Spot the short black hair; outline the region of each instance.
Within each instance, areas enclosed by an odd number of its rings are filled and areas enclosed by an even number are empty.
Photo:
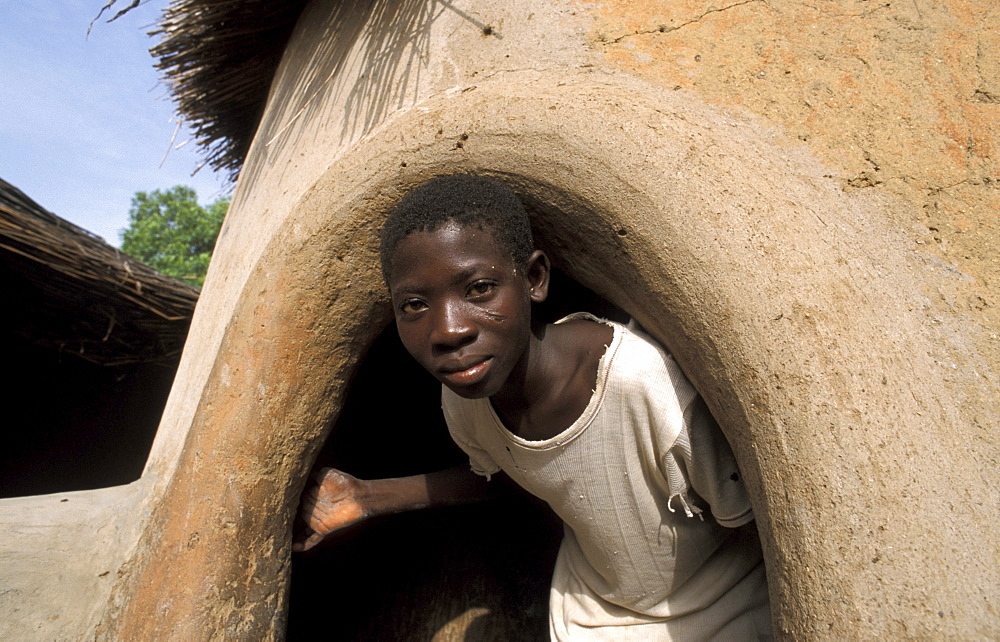
[[[509,188],[498,182],[484,177],[471,175],[451,175],[431,179],[409,192],[389,213],[381,232],[380,253],[383,275],[387,283],[393,254],[399,244],[409,235],[418,231],[434,232],[449,221],[461,227],[474,226],[491,232],[497,240],[505,246],[515,266],[524,269],[534,249],[529,218],[522,202]]]

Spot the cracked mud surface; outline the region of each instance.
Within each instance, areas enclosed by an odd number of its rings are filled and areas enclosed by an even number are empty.
[[[881,201],[915,253],[948,277],[939,292],[927,292],[933,306],[973,320],[979,326],[976,349],[992,364],[1000,364],[1000,261],[998,136],[1000,132],[1000,7],[989,1],[927,0],[739,0],[674,0],[670,2],[619,0],[593,5],[590,45],[619,67],[679,90],[691,90],[708,102],[750,112],[809,148],[846,192],[861,190]]]

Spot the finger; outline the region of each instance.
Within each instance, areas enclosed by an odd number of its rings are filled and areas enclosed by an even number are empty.
[[[297,533],[295,535],[292,545],[292,552],[303,552],[305,550],[305,543],[308,538],[306,533],[313,534],[316,532],[307,526]]]
[[[305,551],[309,550],[318,544],[323,540],[325,536],[318,533],[315,533],[305,540],[302,546],[302,550]]]
[[[321,485],[329,472],[334,469],[328,467],[324,467],[315,473],[313,477],[316,482]]]

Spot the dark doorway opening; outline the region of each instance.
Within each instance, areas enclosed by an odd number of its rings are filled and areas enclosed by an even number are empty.
[[[525,493],[469,506],[420,511],[374,519],[331,537],[313,552],[293,557],[288,629],[288,640],[312,639],[317,633],[340,640],[431,640],[451,623],[464,640],[548,640],[548,589],[563,527],[546,506]],[[468,460],[449,438],[440,409],[440,384],[420,368],[401,346],[394,326],[388,327],[374,342],[359,368],[342,411],[318,459],[317,466],[332,466],[364,479],[405,476],[447,468]],[[620,310],[556,270],[549,300],[536,310],[548,322],[581,310],[621,321],[625,317]]]
[[[112,367],[97,365],[68,354],[37,346],[5,332],[6,363],[13,375],[4,386],[0,399],[6,411],[0,451],[0,498],[4,498],[94,489],[130,483],[141,476],[176,370],[176,363],[143,363]]]

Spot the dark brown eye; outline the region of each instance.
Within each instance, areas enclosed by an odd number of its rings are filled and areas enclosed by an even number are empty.
[[[403,314],[412,314],[421,311],[426,308],[426,303],[418,299],[407,299],[400,304],[399,309]]]
[[[469,286],[468,293],[473,296],[482,296],[491,292],[495,286],[494,281],[483,280],[475,282]]]

